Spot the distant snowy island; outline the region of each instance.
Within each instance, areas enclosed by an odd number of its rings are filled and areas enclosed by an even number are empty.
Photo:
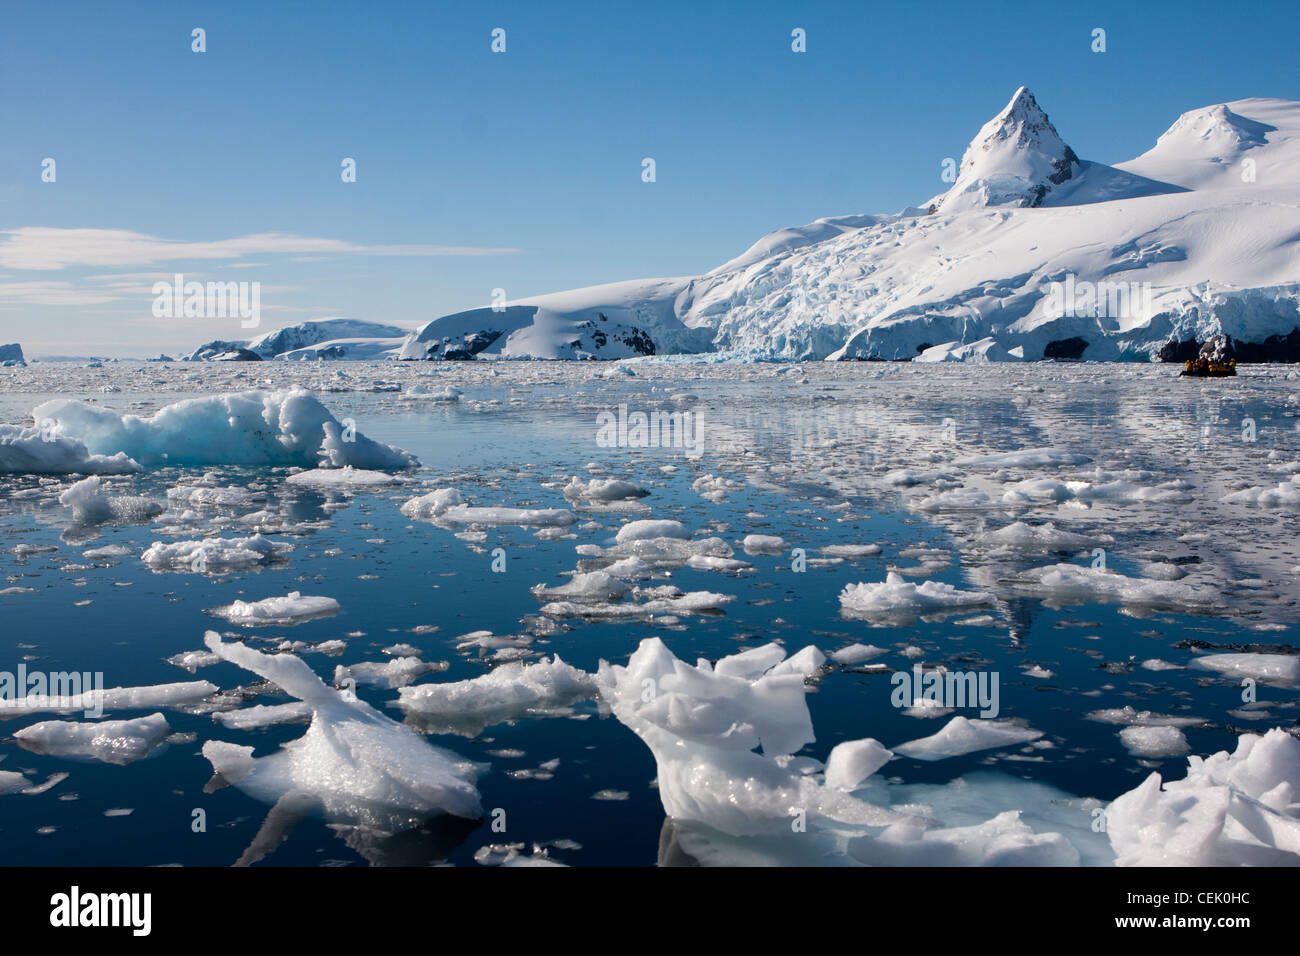
[[[612,359],[680,353],[710,353],[741,360],[824,360],[1013,361],[1051,359],[1183,361],[1217,335],[1243,361],[1300,362],[1300,102],[1256,97],[1185,112],[1141,157],[1112,166],[1080,159],[1059,134],[1030,91],[1023,86],[970,142],[946,192],[896,214],[840,216],[773,232],[732,260],[700,276],[632,280],[539,296],[438,317],[415,331],[350,318],[304,323],[245,342],[217,341],[198,348],[189,359]]]

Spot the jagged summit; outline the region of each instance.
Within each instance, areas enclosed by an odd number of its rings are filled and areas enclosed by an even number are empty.
[[[1078,173],[1082,165],[1076,154],[1063,140],[1028,88],[1021,85],[1003,109],[982,127],[965,151],[953,186],[937,204],[940,211],[947,212],[978,206],[1040,206],[1052,189],[1066,182]]]

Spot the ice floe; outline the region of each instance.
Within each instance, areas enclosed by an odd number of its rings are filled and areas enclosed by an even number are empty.
[[[318,468],[295,473],[286,479],[286,484],[320,491],[361,492],[389,489],[405,484],[411,480],[405,476],[378,471],[345,466],[341,468]]]
[[[141,556],[142,561],[154,570],[212,573],[249,569],[267,564],[293,550],[294,545],[273,541],[260,535],[249,538],[230,539],[216,538],[170,542],[155,541]]]
[[[89,691],[71,695],[30,694],[19,698],[0,698],[0,720],[46,712],[65,713],[80,711],[88,713],[109,713],[121,710],[133,710],[172,707],[194,703],[217,692],[219,688],[208,680],[133,687],[121,687]]]
[[[163,713],[155,713],[149,716],[132,719],[89,722],[65,721],[46,721],[26,727],[14,733],[14,737],[24,748],[40,754],[86,758],[113,764],[125,765],[147,757],[160,746],[171,731]]]
[[[244,627],[254,627],[294,625],[337,614],[340,609],[339,601],[325,596],[305,596],[295,590],[286,595],[268,598],[252,602],[237,600],[230,604],[211,609],[208,613]]]
[[[466,504],[460,492],[454,489],[439,489],[408,500],[401,507],[401,512],[408,517],[449,526],[466,525],[540,527],[564,527],[575,523],[578,517],[569,509],[525,509],[506,507],[477,507]]]
[[[132,496],[111,497],[102,491],[102,480],[97,476],[90,476],[76,483],[59,495],[59,503],[72,509],[74,522],[81,524],[132,523],[148,521],[165,511],[165,507],[162,503],[146,497]]]
[[[456,682],[423,684],[399,689],[398,706],[429,730],[475,736],[485,728],[501,722],[517,720],[533,714],[544,714],[564,710],[596,693],[592,676],[564,662],[558,656],[530,663],[515,662],[502,664],[483,676]]]
[[[563,488],[563,495],[568,499],[576,501],[590,501],[605,502],[639,498],[647,496],[651,493],[633,482],[612,478],[605,479],[595,478],[585,483],[575,476]]]
[[[393,721],[354,696],[329,687],[300,659],[292,655],[267,655],[237,643],[223,642],[215,632],[207,632],[204,643],[215,654],[270,681],[311,707],[312,717],[305,734],[265,757],[254,757],[253,747],[209,740],[202,748],[220,782],[231,784],[273,806],[292,793],[318,807],[328,820],[388,829],[415,824],[441,813],[472,819],[481,815],[480,799],[474,783],[479,767],[446,750],[432,746],[413,729]]]
[[[957,715],[934,735],[904,743],[893,748],[895,753],[921,760],[932,761],[988,749],[1030,742],[1043,736],[1042,732],[1011,720],[971,720]]]
[[[1128,726],[1119,731],[1120,740],[1129,752],[1136,756],[1152,759],[1183,755],[1190,751],[1190,747],[1183,732],[1178,727],[1164,726]]]
[[[1264,653],[1225,653],[1201,655],[1192,660],[1193,666],[1236,678],[1248,678],[1269,684],[1290,687],[1300,686],[1300,656]]]
[[[944,582],[926,581],[918,585],[907,581],[897,572],[889,571],[884,582],[847,584],[840,595],[841,611],[848,616],[874,620],[878,619],[900,620],[923,615],[952,613],[965,608],[992,605],[995,599],[992,593],[977,591],[964,591]]]
[[[1114,601],[1129,605],[1160,608],[1205,609],[1216,604],[1216,596],[1210,591],[1179,582],[1129,577],[1104,568],[1065,564],[1058,564],[1024,571],[1018,580],[1018,587],[1041,596],[1050,603],[1080,603],[1092,601]]]

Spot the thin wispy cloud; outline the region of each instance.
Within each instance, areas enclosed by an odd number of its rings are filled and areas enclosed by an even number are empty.
[[[494,256],[518,253],[520,249],[508,248],[421,244],[367,245],[343,240],[275,233],[264,233],[211,241],[172,240],[127,230],[83,228],[24,227],[0,233],[0,268],[36,271],[53,271],[75,267],[143,266],[180,260],[230,260],[252,255],[274,254],[327,256],[336,255],[436,257]]]

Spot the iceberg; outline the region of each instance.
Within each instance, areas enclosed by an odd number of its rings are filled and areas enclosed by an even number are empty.
[[[409,453],[366,437],[349,424],[339,421],[310,393],[301,388],[274,392],[246,391],[180,401],[162,408],[150,419],[62,398],[42,404],[32,413],[37,422],[47,422],[50,436],[77,440],[96,455],[123,455],[145,466],[267,465],[309,468],[350,466],[380,470],[402,470],[419,464]]]
[[[142,470],[140,465],[121,451],[111,455],[91,454],[84,442],[77,439],[56,435],[49,429],[0,424],[0,474],[64,475],[68,474],[109,475],[131,474]]]
[[[320,810],[329,821],[389,830],[415,825],[442,813],[473,820],[481,815],[480,798],[474,783],[479,767],[448,751],[432,746],[411,728],[395,722],[352,695],[329,687],[299,658],[290,654],[266,655],[240,644],[223,642],[214,631],[205,634],[205,645],[221,658],[267,679],[311,708],[311,722],[305,734],[265,757],[254,757],[252,747],[217,741],[204,743],[203,754],[213,766],[217,784],[231,784],[267,804],[277,805],[289,794]]]
[[[1300,742],[1279,728],[1262,735],[1241,734],[1233,752],[1222,751],[1205,758],[1189,756],[1187,774],[1183,780],[1163,781],[1160,773],[1152,773],[1140,786],[1114,800],[1106,810],[1107,832],[1119,866],[1300,866],[1300,804],[1295,800],[1300,781]]]

